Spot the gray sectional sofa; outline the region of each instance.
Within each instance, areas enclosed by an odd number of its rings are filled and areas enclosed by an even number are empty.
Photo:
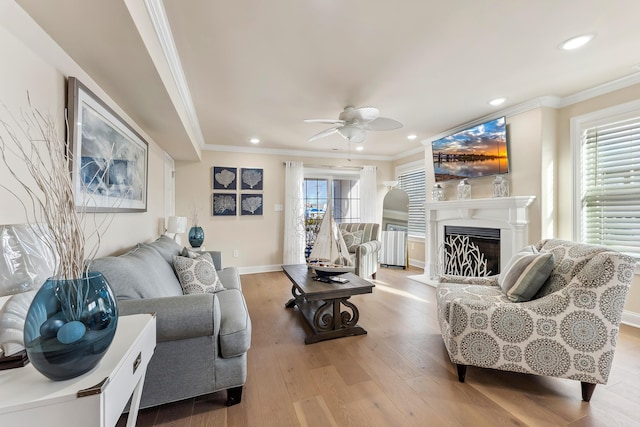
[[[181,253],[182,247],[164,235],[154,242],[139,244],[136,248],[121,256],[100,258],[91,263],[90,270],[99,271],[106,277],[118,301],[119,314],[156,313],[157,329],[157,346],[146,375],[140,408],[150,407],[227,389],[227,405],[240,403],[247,372],[247,354],[251,341],[251,322],[242,292],[241,283],[237,269],[232,267],[221,269],[220,253],[210,252],[222,283],[226,289],[212,294],[199,294],[183,295],[181,286],[172,266],[174,255]]]

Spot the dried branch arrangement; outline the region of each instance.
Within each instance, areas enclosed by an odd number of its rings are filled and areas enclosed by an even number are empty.
[[[24,209],[26,220],[34,230],[57,255],[59,262],[54,273],[56,278],[67,279],[79,279],[88,267],[84,259],[93,259],[99,248],[101,235],[108,226],[112,217],[106,216],[99,221],[94,213],[91,217],[94,230],[88,237],[95,238],[96,243],[89,251],[85,253],[85,226],[88,219],[84,208],[76,210],[70,167],[73,161],[68,141],[61,140],[55,121],[49,116],[45,116],[36,109],[32,108],[16,117],[5,107],[10,122],[0,117],[0,152],[4,165],[17,183],[17,189],[12,189],[0,182],[0,186],[14,196]]]

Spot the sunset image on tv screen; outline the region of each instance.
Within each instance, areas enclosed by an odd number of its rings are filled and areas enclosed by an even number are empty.
[[[508,173],[508,160],[506,130],[506,120],[504,116],[478,125],[432,142],[433,162],[436,182]]]

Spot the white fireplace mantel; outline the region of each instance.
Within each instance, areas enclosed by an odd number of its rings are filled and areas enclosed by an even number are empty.
[[[439,249],[444,239],[444,225],[455,226],[482,227],[500,229],[500,264],[502,269],[516,251],[527,245],[528,238],[529,208],[536,196],[514,196],[514,197],[436,201],[425,202],[425,218],[427,225],[426,256],[425,275],[434,276],[438,273],[436,268],[438,260]]]

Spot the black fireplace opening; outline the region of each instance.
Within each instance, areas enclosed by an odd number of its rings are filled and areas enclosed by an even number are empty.
[[[484,276],[500,274],[500,229],[480,227],[454,226],[444,226],[443,258],[445,274],[451,274],[469,276]]]

